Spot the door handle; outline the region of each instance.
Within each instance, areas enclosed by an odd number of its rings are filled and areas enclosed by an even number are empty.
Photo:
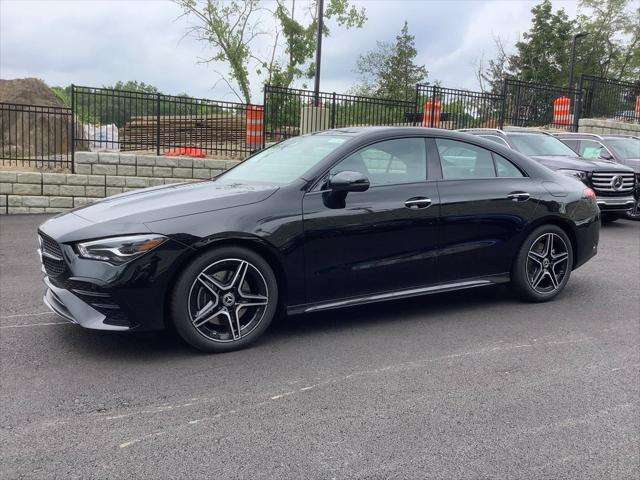
[[[530,194],[526,192],[512,192],[507,195],[507,199],[508,198],[515,202],[522,202],[526,201],[530,198]]]
[[[423,197],[414,197],[405,201],[404,206],[412,209],[425,208],[430,207],[432,203],[431,199]]]

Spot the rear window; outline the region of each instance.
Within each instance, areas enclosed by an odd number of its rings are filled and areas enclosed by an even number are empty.
[[[509,138],[517,151],[526,155],[533,156],[576,156],[575,152],[558,139],[549,135],[543,134],[526,134],[519,133],[515,134],[510,134]]]

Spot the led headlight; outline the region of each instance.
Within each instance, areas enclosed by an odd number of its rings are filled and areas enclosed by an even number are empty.
[[[587,173],[583,171],[570,169],[560,169],[555,172],[575,178],[584,182],[587,178]]]
[[[76,244],[77,250],[81,257],[89,259],[104,261],[117,265],[123,264],[148,252],[154,249],[167,240],[167,237],[157,234],[137,235],[114,237],[91,241]]]

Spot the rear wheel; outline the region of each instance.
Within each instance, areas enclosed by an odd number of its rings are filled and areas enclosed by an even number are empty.
[[[531,233],[523,243],[512,268],[511,277],[512,286],[519,297],[526,301],[541,302],[550,300],[559,294],[565,286],[569,279],[573,262],[573,252],[570,240],[562,229],[554,225],[546,225],[538,228]]]
[[[275,275],[267,262],[251,250],[237,247],[225,247],[209,251],[196,258],[181,274],[174,289],[171,304],[172,317],[177,331],[183,339],[195,347],[208,352],[225,352],[242,348],[257,339],[266,329],[271,322],[277,308],[278,290]]]

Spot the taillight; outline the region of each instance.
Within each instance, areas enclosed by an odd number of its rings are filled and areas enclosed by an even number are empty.
[[[583,191],[582,197],[585,199],[589,200],[594,204],[596,204],[596,198],[597,200],[596,193],[590,188],[585,188]]]

